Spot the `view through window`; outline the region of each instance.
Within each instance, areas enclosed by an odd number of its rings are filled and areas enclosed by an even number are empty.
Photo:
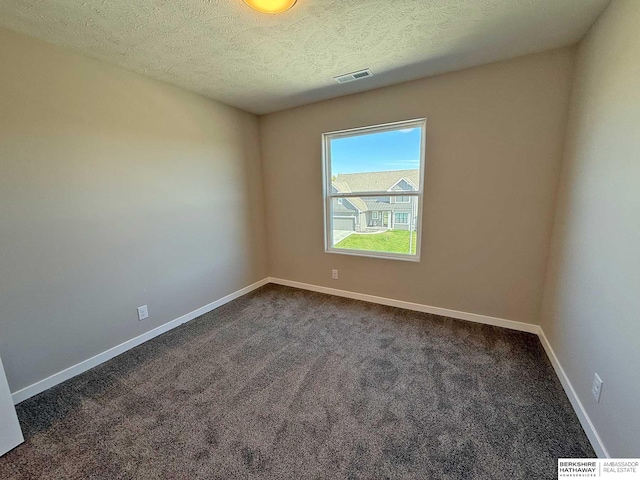
[[[413,260],[418,260],[420,252],[420,229],[424,159],[425,119],[407,121],[328,133],[323,134],[323,148],[325,180],[325,200],[326,250],[331,252]]]

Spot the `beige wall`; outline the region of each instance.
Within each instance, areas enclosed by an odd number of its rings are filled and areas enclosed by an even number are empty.
[[[0,348],[11,388],[15,391],[267,276],[257,117],[127,71],[0,29],[0,273]],[[136,306],[148,303],[151,318],[137,322]]]
[[[262,152],[267,209],[270,276],[525,322],[537,323],[544,278],[566,119],[574,54],[573,49],[562,49],[349,96],[260,117]],[[421,263],[413,263],[324,253],[321,148],[322,132],[407,119],[427,117],[426,169]],[[339,269],[340,280],[330,280],[332,268]]]
[[[610,454],[615,457],[640,456],[640,304],[640,32],[640,3],[636,0],[614,0],[579,46],[564,160],[541,323],[545,333]],[[590,390],[595,371],[604,381],[600,403],[595,403]]]
[[[640,18],[640,2],[615,0],[579,47],[562,174],[560,170],[575,49],[562,49],[394,86],[272,114],[260,118],[126,71],[2,29],[0,37],[0,177],[0,348],[13,392],[269,275],[281,278],[532,323],[540,322],[611,456],[639,456],[640,434],[632,427],[640,423],[638,368],[640,257],[636,252],[640,243],[640,97],[638,93],[640,38],[634,19]],[[415,263],[328,254],[323,249],[321,138],[322,132],[427,116],[427,162],[421,263]],[[589,389],[595,371],[606,381],[600,404],[593,402]],[[152,318],[138,323],[134,307],[148,303]],[[340,280],[331,280],[331,268],[340,269]]]

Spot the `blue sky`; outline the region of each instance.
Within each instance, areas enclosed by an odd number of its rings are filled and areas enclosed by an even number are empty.
[[[399,170],[419,168],[421,128],[398,130],[369,134],[331,140],[331,167],[332,175],[344,173],[355,173],[379,171]]]

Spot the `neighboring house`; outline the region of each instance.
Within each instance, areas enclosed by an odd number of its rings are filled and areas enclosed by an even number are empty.
[[[410,196],[404,197],[399,197],[379,196],[381,197],[353,197],[333,200],[333,230],[363,231],[369,228],[382,228],[406,230],[415,228],[417,209],[417,197]],[[417,191],[419,183],[419,169],[405,170],[361,173],[355,174],[339,174],[332,182],[332,193],[338,193],[392,191]]]

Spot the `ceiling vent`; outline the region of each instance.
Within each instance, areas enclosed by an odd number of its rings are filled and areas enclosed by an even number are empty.
[[[373,74],[370,69],[365,69],[359,71],[346,74],[334,77],[337,82],[341,84],[363,79],[363,78],[367,78],[373,76]]]

